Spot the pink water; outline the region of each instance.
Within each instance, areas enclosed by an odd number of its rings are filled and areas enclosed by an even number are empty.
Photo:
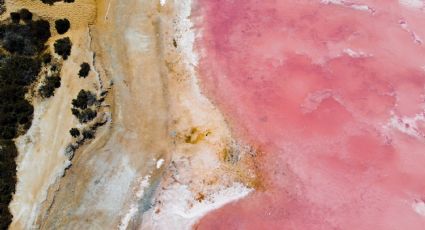
[[[203,37],[198,40],[198,50],[202,55],[199,71],[204,89],[224,113],[237,135],[265,152],[259,159],[260,169],[264,177],[265,189],[209,214],[198,223],[197,229],[341,229],[345,230],[372,229],[397,229],[425,230],[425,215],[416,209],[425,198],[425,123],[422,118],[425,114],[425,49],[421,39],[425,39],[425,13],[423,9],[408,8],[393,0],[333,1],[341,4],[328,4],[313,0],[196,0],[194,15],[203,20],[197,26]]]

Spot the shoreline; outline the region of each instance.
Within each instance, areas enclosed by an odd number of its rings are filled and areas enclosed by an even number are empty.
[[[221,113],[201,92],[196,74],[197,56],[193,49],[196,35],[190,18],[192,1],[136,1],[132,4],[128,2],[97,0],[97,11],[95,23],[89,25],[89,29],[80,28],[73,31],[75,39],[86,42],[76,42],[78,48],[74,48],[70,61],[65,62],[66,84],[53,102],[47,103],[45,108],[50,115],[36,115],[45,123],[31,127],[38,130],[32,141],[21,145],[22,155],[38,159],[23,169],[27,174],[21,174],[20,194],[30,188],[34,189],[28,196],[14,201],[14,213],[22,213],[14,222],[14,229],[36,227],[41,229],[62,228],[69,226],[84,228],[145,228],[165,229],[169,226],[179,226],[187,230],[206,213],[245,196],[255,189],[251,186],[256,179],[256,172],[251,166],[253,149],[235,140]],[[93,141],[78,148],[71,163],[63,154],[63,150],[71,139],[66,131],[54,130],[59,141],[54,150],[50,149],[45,136],[52,133],[51,121],[56,121],[54,115],[62,111],[66,119],[56,120],[67,125],[60,129],[67,130],[75,123],[67,107],[72,98],[81,87],[100,89],[102,83],[111,82],[113,86],[106,99],[113,120],[98,131]],[[79,63],[88,59],[95,66],[96,78],[91,81],[76,79],[73,73]],[[27,173],[38,167],[40,175],[48,175],[43,187]],[[168,198],[175,193],[183,192],[184,196],[177,201]],[[38,161],[50,165],[43,168],[36,165]],[[31,193],[38,197],[35,202],[30,199]],[[31,205],[33,212],[26,209],[26,205]],[[57,157],[46,162],[50,158],[52,153]],[[169,218],[179,213],[179,218]]]

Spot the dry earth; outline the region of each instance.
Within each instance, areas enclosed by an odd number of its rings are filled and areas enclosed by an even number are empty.
[[[44,5],[36,1],[7,1],[7,11],[25,7],[37,14],[51,20],[65,17],[71,20],[70,37],[74,45],[70,59],[65,61],[62,70],[62,86],[53,98],[45,101],[35,101],[35,119],[29,132],[17,140],[19,150],[17,190],[10,207],[14,217],[11,229],[169,229],[170,225],[177,229],[187,229],[207,212],[246,195],[257,186],[254,163],[255,151],[234,140],[224,119],[220,113],[200,91],[196,77],[197,56],[193,52],[194,33],[189,19],[191,0],[160,1],[142,0],[100,0],[96,1],[82,0],[72,4],[59,3],[53,6]],[[101,109],[101,119],[105,118],[110,121],[98,130],[95,139],[80,147],[70,162],[64,153],[67,146],[73,141],[68,132],[69,128],[79,126],[70,111],[71,101],[82,87],[99,93],[109,88],[107,99]],[[80,79],[77,75],[79,66],[84,60],[96,68],[87,79]]]

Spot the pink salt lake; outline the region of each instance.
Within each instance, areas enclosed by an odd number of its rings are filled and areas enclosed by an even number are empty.
[[[251,194],[245,198],[215,211],[203,218],[194,228],[201,229],[274,229],[315,230],[323,229],[424,230],[425,225],[425,118],[425,9],[423,1],[412,1],[378,0],[328,0],[197,0],[194,7],[194,15],[203,19],[197,26],[202,35],[197,42],[198,52],[202,54],[199,69],[203,88],[223,112],[237,135],[263,151],[259,160],[260,170],[264,177],[265,189]]]

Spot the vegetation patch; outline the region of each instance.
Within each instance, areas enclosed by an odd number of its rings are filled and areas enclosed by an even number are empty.
[[[43,83],[39,89],[39,92],[42,98],[48,98],[54,96],[55,89],[59,88],[61,85],[61,80],[60,76],[56,75],[57,76],[47,76],[43,82]]]
[[[60,19],[55,21],[55,27],[57,31],[59,34],[63,34],[67,32],[70,28],[70,23],[68,19],[64,18],[65,19]]]
[[[80,65],[80,70],[78,74],[80,78],[83,77],[81,78],[86,78],[88,75],[90,71],[90,65],[87,63],[85,62]]]
[[[96,95],[89,91],[83,90],[82,90],[78,93],[77,98],[76,98],[72,100],[72,103],[73,107],[71,110],[72,114],[78,119],[80,123],[86,123],[93,120],[97,115],[96,106],[98,102]]]
[[[58,2],[62,2],[62,1],[66,3],[72,3],[76,1],[74,0],[39,0],[45,4],[53,5],[54,3]]]
[[[23,9],[17,12],[12,12],[9,19],[0,23],[0,229],[7,229],[12,219],[8,206],[15,191],[16,177],[16,164],[15,159],[17,155],[17,150],[13,140],[24,133],[30,128],[33,116],[34,109],[30,102],[26,99],[26,95],[37,81],[44,62],[45,63],[50,63],[45,43],[51,36],[49,23],[45,19],[33,20],[34,16],[28,9]],[[49,78],[48,80],[52,85],[57,86],[57,79]]]
[[[69,37],[64,37],[66,38],[59,39],[55,41],[54,46],[55,53],[56,53],[59,55],[65,60],[69,57],[71,53],[72,43]]]
[[[75,128],[71,128],[70,131],[70,135],[75,138],[79,137],[81,134],[79,130],[80,129]]]
[[[24,24],[18,23],[2,24],[0,27],[0,42],[2,46],[5,50],[11,54],[14,54],[26,56],[33,56],[37,55],[46,49],[45,44],[51,35],[49,22],[45,20],[37,20],[35,21],[29,21]],[[22,18],[22,14],[20,14],[19,18]]]
[[[12,220],[12,216],[8,208],[8,206],[12,199],[12,195],[15,191],[15,185],[17,180],[16,175],[16,164],[15,159],[17,156],[17,150],[15,145],[12,140],[0,140],[0,229],[7,229]]]

